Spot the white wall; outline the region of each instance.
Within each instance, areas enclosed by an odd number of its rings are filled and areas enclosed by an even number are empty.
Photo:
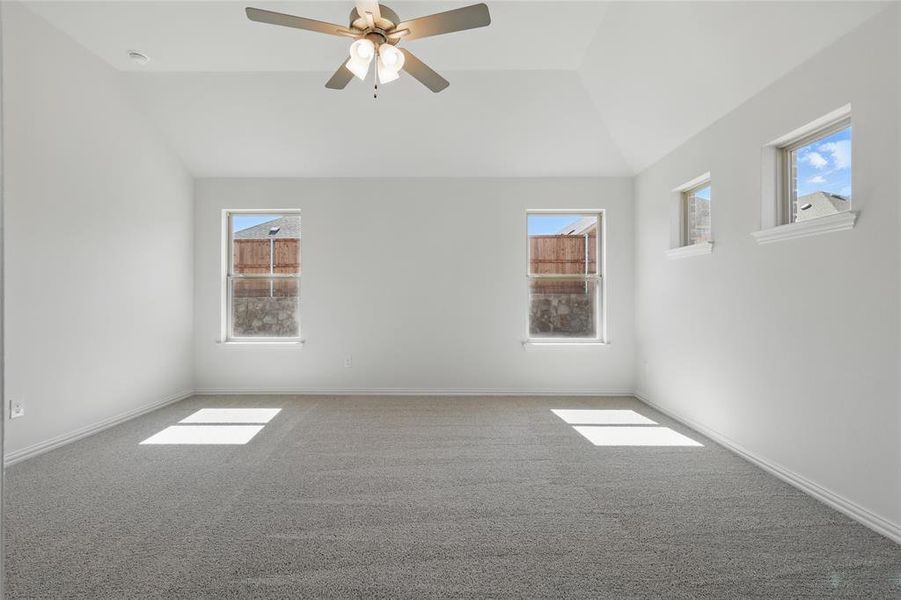
[[[636,275],[638,356],[637,365],[638,391],[642,397],[739,445],[765,461],[784,468],[826,489],[872,523],[901,525],[901,461],[899,457],[899,177],[898,18],[889,11],[864,24],[639,175],[636,180]],[[761,146],[849,102],[853,109],[854,209],[861,213],[854,230],[760,246],[749,236],[760,224]],[[713,174],[713,254],[670,261],[663,254],[669,243],[671,189],[707,170]]]
[[[6,448],[10,453],[187,391],[192,387],[192,267],[192,181],[132,102],[115,71],[18,4],[5,3],[3,28],[5,192],[6,210],[6,397],[25,400],[26,416],[7,423]]]
[[[631,392],[633,384],[632,182],[620,179],[201,179],[196,184],[195,245],[196,384],[199,390],[309,391],[560,392]],[[221,210],[240,208],[299,208],[302,212],[302,334],[307,342],[302,350],[227,347],[216,343],[219,329]],[[526,209],[542,208],[607,209],[607,261],[610,346],[585,349],[549,348],[524,352],[526,297]],[[353,355],[353,368],[343,368],[344,355]]]
[[[3,214],[4,201],[3,186],[3,153],[2,143],[0,143],[0,240],[2,240],[4,223]],[[0,308],[4,302],[4,283],[2,262],[3,250],[0,243]],[[3,113],[3,100],[2,69],[0,69],[0,141],[2,141],[3,133],[2,117]],[[4,440],[5,418],[0,423],[0,465],[4,464]],[[4,318],[0,313],[0,366],[3,364],[4,354],[3,342]],[[5,582],[5,565],[0,565],[0,598],[4,598]],[[0,65],[2,65],[2,55],[3,37],[2,26],[4,17],[2,5],[0,7]],[[0,477],[0,514],[5,514],[4,509],[4,477]],[[5,548],[6,534],[4,524],[0,521],[0,549]],[[0,367],[0,404],[4,403],[4,398],[2,385],[5,378],[5,374]],[[4,411],[0,410],[0,416]]]

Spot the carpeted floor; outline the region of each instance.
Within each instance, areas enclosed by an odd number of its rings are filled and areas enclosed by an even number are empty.
[[[712,599],[901,598],[901,548],[630,398],[195,397],[7,469],[7,589],[9,598],[117,599],[472,598]],[[559,408],[633,409],[702,443],[703,447],[597,447],[550,411]],[[138,445],[143,440],[205,407],[278,407],[284,409],[245,446]]]

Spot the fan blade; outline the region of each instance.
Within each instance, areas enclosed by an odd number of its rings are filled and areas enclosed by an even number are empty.
[[[420,82],[432,91],[436,93],[440,92],[450,86],[449,82],[406,49],[400,49],[403,53],[405,57],[403,69]]]
[[[246,7],[246,16],[252,21],[306,30],[332,35],[345,36],[350,32],[346,27],[316,20],[290,15],[250,7]]]
[[[357,11],[360,16],[365,18],[367,12],[371,14],[374,20],[377,21],[381,18],[381,15],[378,2],[374,0],[356,0],[356,5]]]
[[[399,40],[411,32],[407,29],[399,30],[395,30],[386,35],[388,39],[395,39]]]
[[[344,89],[352,79],[354,76],[352,72],[347,68],[345,60],[325,85],[326,88],[333,89]]]
[[[407,29],[411,32],[403,39],[410,40],[487,26],[491,21],[487,4],[481,3],[432,15],[405,21],[397,25],[396,30]]]
[[[354,29],[338,28],[336,35],[350,37],[355,39],[359,39],[363,33]]]

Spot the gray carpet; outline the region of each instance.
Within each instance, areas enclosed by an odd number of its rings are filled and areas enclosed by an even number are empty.
[[[632,399],[343,397],[194,397],[7,469],[7,570],[9,598],[121,599],[336,598],[483,598],[704,599],[901,598],[901,548]],[[702,442],[705,447],[596,447],[549,411],[553,408],[630,408]],[[143,446],[138,443],[202,407],[280,407],[284,409],[248,444],[231,446]]]

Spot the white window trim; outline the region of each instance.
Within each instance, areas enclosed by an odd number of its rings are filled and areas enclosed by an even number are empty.
[[[524,350],[528,351],[541,348],[580,348],[603,347],[611,344],[607,336],[607,288],[606,265],[606,210],[578,208],[576,209],[526,209],[526,232],[525,239],[526,261],[526,287],[524,318],[525,337],[521,342]],[[564,214],[573,214],[585,216],[596,215],[598,219],[598,237],[597,241],[598,273],[594,279],[597,283],[597,297],[595,317],[598,329],[596,338],[566,338],[532,337],[530,333],[530,283],[532,276],[529,271],[530,261],[530,245],[528,233],[528,216],[533,214],[547,215]]]
[[[847,104],[765,145],[762,150],[761,191],[761,230],[750,233],[759,245],[852,229],[856,223],[858,212],[851,211],[804,221],[791,221],[792,192],[790,178],[786,175],[790,169],[790,153],[818,138],[836,131],[851,124],[851,105]]]
[[[220,314],[220,328],[219,337],[216,341],[219,346],[225,348],[242,348],[301,349],[306,341],[301,336],[291,337],[258,337],[250,338],[232,337],[230,329],[230,301],[229,278],[232,267],[233,255],[231,244],[231,216],[243,214],[266,215],[270,214],[279,216],[290,215],[301,215],[300,209],[223,209],[221,214],[222,222],[221,230],[222,234],[221,253]],[[301,304],[302,299],[298,298],[298,327],[301,327],[300,315],[302,310]],[[295,277],[300,281],[301,275]]]
[[[543,349],[558,349],[562,348],[571,349],[588,349],[598,347],[606,347],[611,345],[609,341],[591,340],[557,340],[557,341],[541,338],[532,338],[521,342],[524,350],[528,352]]]
[[[673,259],[702,255],[712,253],[714,242],[710,241],[694,244],[687,244],[686,194],[692,191],[710,185],[712,188],[712,178],[710,172],[706,172],[686,182],[672,190],[671,209],[671,236],[670,247],[665,253],[668,258]],[[713,209],[713,196],[711,193],[711,237],[713,237],[713,225],[712,221]]]
[[[758,244],[765,244],[852,229],[856,223],[857,213],[852,211],[844,212],[808,220],[786,224],[751,233]]]
[[[710,254],[712,253],[713,246],[713,242],[702,242],[700,243],[668,249],[666,253],[667,258],[672,259],[677,259],[695,256]]]
[[[251,347],[265,347],[275,349],[298,349],[305,344],[305,340],[301,339],[287,338],[255,338],[250,341],[245,341],[240,338],[238,340],[220,341],[215,342],[225,348],[236,349]]]

